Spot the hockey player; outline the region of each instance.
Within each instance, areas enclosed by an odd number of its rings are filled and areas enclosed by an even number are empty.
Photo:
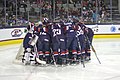
[[[87,61],[91,60],[91,54],[90,45],[92,45],[92,42],[94,34],[93,30],[90,28],[86,27],[86,35],[85,33],[86,43],[85,48],[86,56],[85,60]]]
[[[66,57],[65,53],[66,49],[65,44],[65,38],[64,31],[64,27],[57,23],[53,23],[52,27],[51,25],[51,30],[52,44],[53,53],[56,63],[61,65],[66,63],[65,58]]]
[[[67,56],[71,59],[76,60],[77,56],[77,42],[75,29],[75,25],[71,22],[68,22],[64,25],[66,25],[66,35],[65,33],[66,39],[66,45],[67,51],[65,52],[70,53],[68,55],[70,56]],[[74,62],[74,61],[73,60],[73,62]]]
[[[33,36],[34,24],[32,23],[30,23],[27,28],[28,32],[25,37],[23,41],[24,53],[22,61],[25,65],[28,64],[34,64],[35,62],[35,55],[33,53],[34,49],[33,51],[33,46],[30,44],[29,43],[31,40]]]
[[[80,38],[78,39],[82,39],[82,38],[84,39],[79,42],[83,42],[81,44],[81,51],[83,46],[83,52],[82,50],[83,53],[81,54],[85,53],[84,56],[86,61],[87,61],[91,60],[90,56],[91,56],[90,44],[92,44],[92,40],[94,35],[94,33],[91,28],[86,27],[84,23],[83,22],[79,22],[78,24],[81,28],[81,29],[84,33],[84,35]]]
[[[79,42],[78,47],[77,59],[79,59],[83,60],[85,56],[85,25],[84,27],[83,23],[79,22],[76,26],[76,31],[77,29],[76,33],[77,31],[77,37],[78,37],[77,41]]]
[[[39,37],[37,45],[39,57],[41,60],[45,60],[47,63],[48,65],[50,62],[50,36],[49,29],[47,28],[49,28],[46,23],[42,22],[44,23],[41,22],[40,23],[37,27],[38,35]]]

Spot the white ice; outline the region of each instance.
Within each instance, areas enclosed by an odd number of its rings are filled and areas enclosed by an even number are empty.
[[[47,67],[31,66],[27,66],[15,64],[14,65],[13,60],[14,60],[20,45],[14,45],[4,46],[0,47],[0,80],[120,80],[120,39],[94,39],[93,41],[93,45],[102,64],[99,64],[93,52],[92,53],[92,58],[91,62],[85,64],[86,67],[84,69],[83,66],[80,64],[75,66],[57,67],[51,66]]]

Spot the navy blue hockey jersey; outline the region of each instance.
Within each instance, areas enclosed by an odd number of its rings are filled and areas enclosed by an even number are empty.
[[[23,46],[25,49],[27,48],[31,48],[33,47],[29,44],[29,40],[30,41],[32,37],[32,33],[30,33],[28,32],[25,37],[23,41]]]

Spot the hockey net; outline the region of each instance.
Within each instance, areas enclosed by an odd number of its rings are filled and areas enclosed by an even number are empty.
[[[24,53],[23,43],[21,43],[20,47],[16,56],[14,61],[12,62],[18,64],[22,64],[22,60]]]

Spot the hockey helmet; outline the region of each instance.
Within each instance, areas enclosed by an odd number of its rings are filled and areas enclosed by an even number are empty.
[[[45,24],[49,23],[49,22],[48,18],[43,18],[43,24]]]

